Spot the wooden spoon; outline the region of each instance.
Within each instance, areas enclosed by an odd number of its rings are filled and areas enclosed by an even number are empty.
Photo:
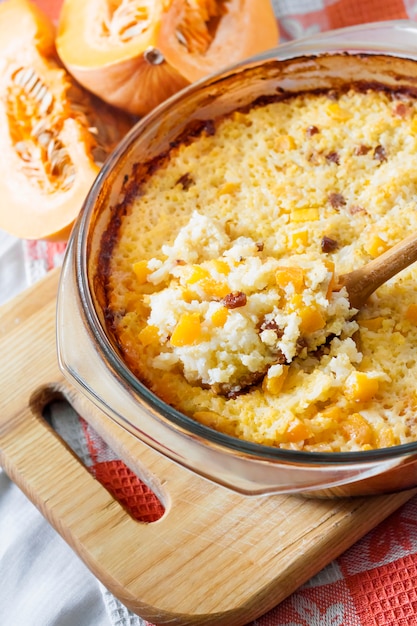
[[[413,233],[376,258],[360,268],[338,277],[338,288],[346,287],[348,294],[350,303],[353,308],[360,309],[366,302],[372,293],[385,282],[402,270],[417,260],[417,234]]]

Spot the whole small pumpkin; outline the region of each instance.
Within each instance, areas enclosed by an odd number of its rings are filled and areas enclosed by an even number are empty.
[[[107,102],[139,116],[145,115],[157,105],[188,84],[222,68],[277,45],[279,36],[277,23],[270,0],[141,0],[111,4],[105,1],[64,0],[59,19],[56,44],[58,53],[65,66],[80,83]]]

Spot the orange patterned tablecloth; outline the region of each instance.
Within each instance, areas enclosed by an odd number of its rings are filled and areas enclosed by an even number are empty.
[[[254,622],[258,626],[417,626],[417,498],[413,498],[405,505],[273,610]],[[285,41],[322,31],[367,22],[417,17],[417,3],[410,0],[274,0],[273,4],[280,28],[281,40]],[[76,431],[85,444],[85,461],[93,474],[129,508],[137,519],[151,523],[163,513],[162,506],[154,495],[113,453],[80,416],[72,415],[72,428],[59,422],[60,407],[55,410],[56,428],[71,441]],[[61,263],[64,250],[64,244],[47,244],[43,242],[25,242],[25,255],[28,274],[32,283],[51,268]],[[130,612],[104,590],[104,597],[111,622],[120,626],[145,624],[142,620]],[[38,4],[56,16],[60,2],[38,0]]]

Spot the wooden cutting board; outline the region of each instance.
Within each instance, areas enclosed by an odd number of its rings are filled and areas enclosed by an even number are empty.
[[[156,624],[186,625],[207,624],[238,626],[246,624],[271,609],[411,497],[417,490],[386,496],[332,500],[307,499],[299,496],[242,496],[214,484],[177,465],[141,443],[95,408],[65,381],[58,367],[55,349],[55,311],[58,274],[56,269],[42,281],[0,309],[0,462],[9,475],[105,586],[135,613]],[[146,524],[135,521],[88,471],[41,417],[43,407],[56,396],[65,397],[157,494],[166,507],[166,514],[157,522]]]

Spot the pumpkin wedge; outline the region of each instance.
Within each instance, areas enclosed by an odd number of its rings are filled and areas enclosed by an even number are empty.
[[[132,118],[113,109],[79,86],[58,61],[54,44],[55,30],[51,21],[30,0],[6,0],[0,3],[0,228],[20,238],[35,239],[66,240],[89,190],[105,158],[134,123]]]
[[[183,87],[215,71],[272,47],[278,43],[278,27],[270,0],[96,0],[90,3],[83,0],[64,0],[59,19],[56,44],[59,56],[71,74],[84,86],[109,103],[136,115],[145,115],[158,104]]]

